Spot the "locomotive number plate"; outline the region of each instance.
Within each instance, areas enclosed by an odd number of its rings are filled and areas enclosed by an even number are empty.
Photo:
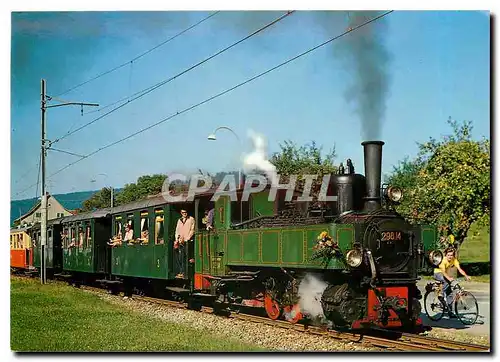
[[[387,231],[381,233],[382,237],[381,241],[395,241],[402,240],[402,232],[398,231]]]

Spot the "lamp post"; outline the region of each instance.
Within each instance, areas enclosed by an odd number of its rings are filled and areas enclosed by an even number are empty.
[[[207,139],[213,141],[217,140],[216,135],[217,131],[224,129],[230,132],[235,136],[239,143],[240,147],[240,151],[241,153],[242,146],[241,141],[237,134],[230,128],[226,126],[220,126],[215,129],[213,133],[208,136]],[[241,165],[238,169],[238,189],[243,187],[242,182],[242,178]],[[242,208],[242,202],[240,202],[240,222],[244,221],[243,220],[242,215],[243,206]]]
[[[240,146],[240,151],[242,147],[240,138],[238,136],[231,128],[225,126],[221,126],[221,127],[216,128],[214,132],[207,137],[208,140],[212,140],[213,141],[217,140],[216,135],[217,131],[221,129],[224,129],[229,131],[235,136],[238,141]],[[241,167],[239,167],[238,172],[238,188],[242,186],[242,176]]]
[[[111,186],[109,186],[110,192],[111,194],[110,206],[113,207],[114,192],[114,188]],[[101,176],[109,177],[108,176],[108,175],[104,173],[101,173],[96,176],[102,175]],[[96,183],[96,179],[95,178],[90,180],[91,183]]]

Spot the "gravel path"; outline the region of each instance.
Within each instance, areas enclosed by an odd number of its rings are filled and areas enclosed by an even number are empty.
[[[359,344],[351,342],[344,342],[321,336],[313,335],[297,331],[235,319],[229,319],[224,317],[188,310],[132,299],[126,299],[116,296],[89,291],[110,302],[151,317],[174,323],[182,324],[205,331],[211,334],[260,346],[266,349],[280,351],[356,351],[360,352],[381,351],[381,349],[365,347]]]
[[[483,345],[490,345],[490,335],[479,335],[471,334],[466,331],[449,330],[437,328],[432,329],[434,330],[429,331],[426,335],[437,338],[444,339],[461,342]]]

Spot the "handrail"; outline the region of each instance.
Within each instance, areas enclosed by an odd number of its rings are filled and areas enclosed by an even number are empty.
[[[260,215],[262,216],[258,216],[252,219],[247,220],[239,223],[231,223],[230,227],[239,227],[256,221],[267,218],[273,218],[277,215],[268,216],[270,215]]]

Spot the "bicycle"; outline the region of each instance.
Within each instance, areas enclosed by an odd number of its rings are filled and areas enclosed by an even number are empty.
[[[477,300],[473,294],[463,289],[458,282],[453,283],[450,286],[453,297],[452,303],[449,305],[454,306],[456,317],[465,325],[472,325],[476,323],[479,315],[479,310]],[[426,292],[424,298],[424,304],[426,313],[430,320],[435,321],[439,321],[446,312],[452,312],[442,297],[442,282],[436,281],[426,284]]]

